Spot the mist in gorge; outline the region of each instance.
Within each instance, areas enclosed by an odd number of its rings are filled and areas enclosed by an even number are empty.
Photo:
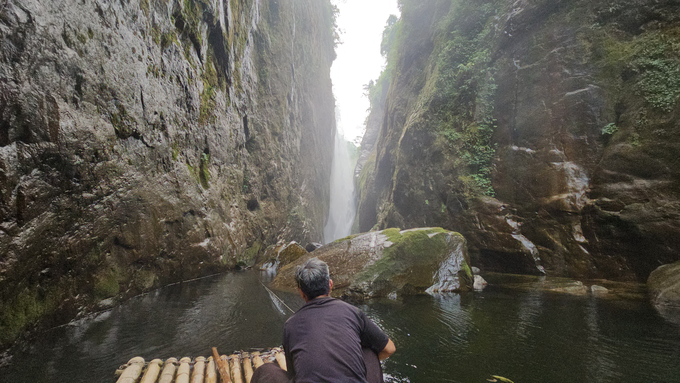
[[[0,0],[0,375],[12,381],[116,381],[115,370],[132,358],[186,358],[181,371],[194,371],[213,345],[226,353],[264,350],[273,358],[286,318],[302,305],[294,279],[294,268],[313,256],[328,262],[334,285],[333,296],[353,302],[388,333],[399,351],[382,364],[386,382],[490,381],[673,382],[680,373],[680,192],[677,159],[680,148],[680,3],[672,0],[526,0],[510,2],[501,0],[124,0]],[[161,320],[160,325],[148,327],[149,318]]]

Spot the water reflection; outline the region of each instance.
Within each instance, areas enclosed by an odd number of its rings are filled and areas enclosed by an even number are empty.
[[[517,382],[680,382],[680,328],[662,319],[645,302],[624,302],[585,296],[572,296],[537,291],[519,292],[515,290],[492,289],[479,294],[411,297],[400,303],[377,302],[361,307],[382,319],[382,323],[397,344],[398,352],[385,363],[391,382],[409,381],[484,382],[493,375],[505,376]]]
[[[493,375],[505,376],[517,382],[680,382],[680,326],[665,320],[645,302],[554,294],[538,290],[505,289],[492,286],[481,293],[407,297],[401,300],[378,300],[359,306],[387,332],[397,345],[399,351],[384,363],[388,382],[484,382]],[[114,382],[113,371],[133,356],[141,355],[148,360],[158,357],[208,355],[211,345],[224,351],[275,346],[281,343],[282,327],[289,314],[288,309],[263,287],[257,272],[241,272],[169,287],[128,301],[122,306],[93,318],[45,333],[40,340],[12,352],[15,356],[9,365],[0,369],[2,382]],[[276,295],[295,311],[303,304],[299,296],[276,291]]]

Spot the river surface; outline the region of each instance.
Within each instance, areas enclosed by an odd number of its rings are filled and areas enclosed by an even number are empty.
[[[517,382],[680,382],[680,325],[664,320],[645,300],[626,300],[509,289],[490,285],[484,292],[442,296],[415,296],[400,300],[378,300],[359,306],[390,335],[397,347],[397,353],[383,364],[389,382],[485,382],[496,374]],[[215,345],[221,353],[281,345],[283,323],[291,313],[262,286],[258,272],[233,273],[167,287],[132,299],[112,310],[41,334],[38,339],[11,352],[13,356],[8,364],[0,368],[0,382],[115,382],[114,371],[132,357],[141,355],[144,359],[207,355]],[[294,311],[302,305],[302,300],[294,294],[276,292]]]

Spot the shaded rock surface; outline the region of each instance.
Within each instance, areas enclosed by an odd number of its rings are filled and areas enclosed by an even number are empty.
[[[487,271],[644,281],[658,265],[680,260],[680,194],[677,155],[680,144],[680,6],[679,2],[628,0],[619,2],[574,0],[546,1],[425,1],[405,0],[385,73],[391,78],[385,102],[372,103],[372,112],[381,113],[381,119],[372,115],[367,124],[367,142],[357,182],[359,189],[358,230],[438,226],[460,232],[466,237],[474,264]]]
[[[648,287],[651,300],[657,306],[673,306],[680,309],[680,261],[672,264],[663,265],[652,272],[647,282]]]
[[[334,284],[335,295],[355,299],[361,299],[373,297],[385,297],[391,294],[404,295],[426,292],[465,291],[472,289],[472,279],[465,241],[461,234],[437,228],[422,228],[401,231],[393,228],[381,231],[366,233],[348,237],[320,247],[312,253],[288,264],[283,264],[271,285],[276,288],[294,290],[296,286],[294,279],[295,268],[311,257],[316,257],[328,264]]]
[[[306,0],[290,2],[267,1],[175,0],[81,1],[7,0],[0,7],[0,346],[46,315],[59,324],[101,300],[125,297],[169,283],[252,263],[252,258],[273,243],[321,241],[329,197],[328,182],[335,125],[334,106],[329,73],[334,54],[333,11],[329,1]]]

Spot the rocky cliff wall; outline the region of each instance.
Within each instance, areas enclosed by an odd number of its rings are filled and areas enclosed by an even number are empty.
[[[320,241],[329,198],[328,186],[335,121],[329,71],[334,55],[334,13],[328,0],[163,0],[77,1],[8,0],[0,3],[0,277],[0,344],[5,344],[46,316],[59,323],[87,310],[112,304],[115,300],[172,282],[206,275],[244,263],[276,241]]]
[[[381,124],[367,127],[379,131],[374,163],[367,162],[359,178],[365,180],[361,192],[359,232],[374,228],[439,226],[465,234],[474,264],[488,270],[586,277],[644,280],[658,265],[680,259],[680,177],[677,164],[680,141],[680,4],[665,0],[590,1],[570,0],[550,1],[536,0],[467,2],[443,0],[403,1],[397,41],[388,58],[394,69]]]

